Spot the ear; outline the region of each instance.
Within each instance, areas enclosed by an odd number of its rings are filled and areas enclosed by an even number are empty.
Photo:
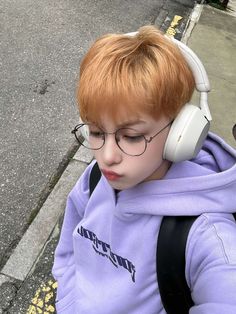
[[[200,150],[209,130],[210,124],[206,117],[204,116],[202,111],[197,107],[190,104],[186,104],[181,110],[175,119],[170,129],[165,145],[163,153],[163,158],[170,161],[175,162],[179,162],[184,160],[188,160],[193,158],[197,155]]]

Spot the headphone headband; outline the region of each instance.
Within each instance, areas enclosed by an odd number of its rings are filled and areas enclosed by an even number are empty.
[[[213,120],[212,119],[208,104],[208,93],[210,90],[210,85],[208,77],[205,68],[202,63],[201,61],[195,53],[186,45],[180,41],[175,39],[174,37],[167,37],[169,38],[178,46],[180,50],[188,64],[194,76],[196,89],[200,92],[200,100],[199,104],[200,108],[207,119],[209,121]]]
[[[198,57],[190,48],[180,41],[176,39],[172,36],[171,39],[179,48],[184,56],[190,67],[193,73],[195,79],[196,89],[200,92],[209,92],[210,90],[210,85],[208,77],[205,69],[202,63]]]

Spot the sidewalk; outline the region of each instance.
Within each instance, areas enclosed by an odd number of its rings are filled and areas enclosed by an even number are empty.
[[[211,91],[209,94],[209,104],[213,119],[210,130],[222,136],[229,144],[236,148],[236,143],[232,135],[232,128],[236,121],[236,55],[235,51],[236,39],[236,13],[232,12],[233,15],[213,8],[209,6],[204,6],[200,19],[196,27],[194,28],[188,41],[188,45],[193,49],[202,61],[207,71],[211,86]],[[236,5],[236,1],[235,0],[232,4]]]
[[[53,254],[59,235],[61,220],[65,205],[66,197],[74,184],[92,158],[88,151],[81,147],[70,162],[68,166],[52,192],[3,269],[0,275],[0,313],[5,313],[1,309],[11,305],[6,313],[13,314],[55,313],[54,302],[56,285],[53,281],[50,273],[53,260]],[[197,54],[203,62],[209,75],[212,90],[208,97],[213,119],[211,131],[218,133],[229,143],[235,147],[236,143],[232,135],[232,128],[236,121],[236,97],[235,93],[236,87],[236,57],[235,53],[236,37],[234,31],[236,27],[236,17],[208,6],[197,5],[184,35],[183,39]],[[198,103],[196,95],[193,102]]]

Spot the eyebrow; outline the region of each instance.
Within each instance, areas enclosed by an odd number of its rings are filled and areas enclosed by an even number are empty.
[[[146,124],[146,122],[142,120],[135,120],[133,121],[128,121],[117,125],[118,128],[128,127],[140,124]]]

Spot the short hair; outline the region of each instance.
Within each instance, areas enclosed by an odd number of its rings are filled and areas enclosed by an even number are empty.
[[[138,115],[141,113],[149,114],[157,120],[162,114],[174,119],[184,104],[190,101],[193,93],[195,84],[193,75],[184,57],[177,46],[157,29],[153,26],[144,26],[133,36],[126,34],[109,34],[97,39],[85,56],[81,63],[79,83],[77,91],[77,98],[79,105],[80,115],[83,121],[97,123],[101,123],[102,119],[103,113],[107,113],[115,121],[119,120],[122,114],[129,115]]]

